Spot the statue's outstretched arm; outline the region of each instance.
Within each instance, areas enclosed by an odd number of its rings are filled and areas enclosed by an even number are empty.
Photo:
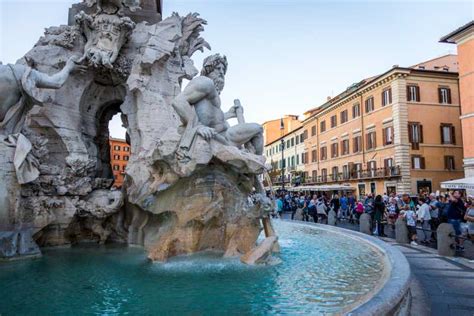
[[[72,70],[77,68],[82,69],[83,66],[79,66],[74,62],[79,58],[76,56],[72,56],[67,62],[64,68],[59,72],[51,76],[44,73],[38,71],[34,71],[34,76],[36,87],[41,88],[57,89],[61,88],[69,76]]]

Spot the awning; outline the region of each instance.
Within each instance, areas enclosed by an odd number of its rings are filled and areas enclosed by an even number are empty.
[[[317,192],[334,191],[353,191],[357,190],[353,187],[345,185],[302,185],[304,186],[290,187],[286,188],[286,190],[290,191],[294,191],[298,192],[303,191],[313,191]]]
[[[447,181],[441,183],[441,187],[445,189],[463,189],[474,190],[474,177],[471,177],[467,178],[459,179],[455,180]]]

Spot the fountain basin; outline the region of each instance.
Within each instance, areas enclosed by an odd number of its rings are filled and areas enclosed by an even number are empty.
[[[278,256],[282,263],[272,266],[248,266],[241,263],[238,258],[222,259],[222,253],[201,253],[173,258],[166,263],[153,263],[146,259],[146,254],[143,249],[116,245],[103,246],[83,245],[65,249],[45,249],[41,258],[29,261],[4,263],[0,265],[0,315],[23,314],[94,314],[239,314],[265,315],[272,314],[347,314],[382,315],[396,311],[409,291],[408,286],[410,275],[408,263],[399,251],[374,238],[337,228],[319,225],[281,221],[275,221],[275,228],[280,238],[281,252]]]

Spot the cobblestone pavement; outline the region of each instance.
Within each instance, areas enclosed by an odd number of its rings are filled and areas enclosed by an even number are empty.
[[[459,316],[474,316],[474,259],[474,246],[468,240],[465,244],[466,250],[462,257],[455,257],[451,258],[438,255],[434,244],[426,246],[421,245],[413,247],[407,244],[399,244],[394,241],[394,232],[391,228],[387,228],[385,234],[389,237],[381,239],[395,247],[404,253],[410,265],[414,278],[412,290],[413,298],[413,307],[411,313],[412,315]],[[339,227],[358,231],[358,225],[348,223],[342,220],[337,226]],[[287,219],[291,219],[291,214],[284,214],[283,218]]]

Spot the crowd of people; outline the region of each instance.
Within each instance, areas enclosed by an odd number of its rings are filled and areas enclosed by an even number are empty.
[[[310,194],[291,192],[279,192],[276,197],[276,207],[274,216],[281,217],[283,213],[291,213],[291,219],[295,219],[296,214],[304,221],[313,221],[317,223],[327,223],[329,211],[333,210],[338,221],[345,220],[351,223],[359,223],[360,216],[365,213],[370,215],[373,234],[386,238],[385,231],[387,225],[395,230],[395,223],[399,217],[405,220],[412,246],[418,246],[418,242],[426,244],[436,241],[436,231],[440,223],[446,222],[453,226],[456,237],[456,250],[461,252],[465,250],[463,245],[465,238],[474,239],[474,198],[470,196],[465,197],[459,189],[445,194],[434,193],[411,196],[407,194],[398,195],[393,194],[374,195],[370,193],[361,198],[345,193],[340,196],[336,194],[330,196],[324,193],[316,194]],[[418,238],[417,229],[421,231],[419,241]]]

